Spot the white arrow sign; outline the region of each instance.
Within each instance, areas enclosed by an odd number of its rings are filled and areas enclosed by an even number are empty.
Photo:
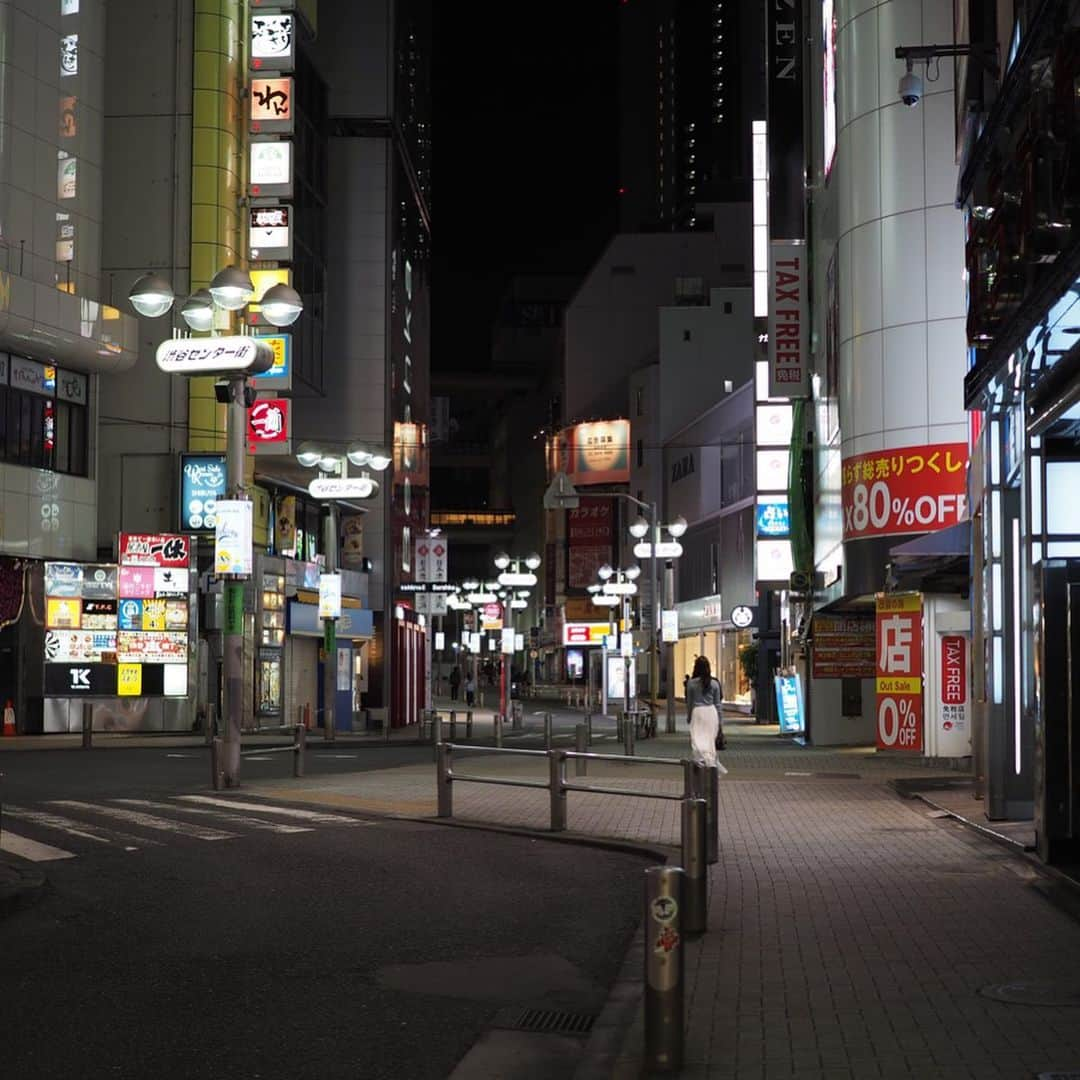
[[[377,482],[368,477],[339,478],[331,477],[319,477],[309,482],[309,494],[314,498],[331,500],[336,499],[358,498],[363,499],[371,497],[377,489]]]

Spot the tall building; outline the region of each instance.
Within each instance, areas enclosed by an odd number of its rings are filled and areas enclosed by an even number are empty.
[[[764,31],[761,5],[738,3],[733,0],[643,0],[619,6],[620,75],[620,121],[619,230],[625,232],[707,227],[708,204],[749,201],[751,177],[750,121],[764,113]]]
[[[94,560],[97,553],[96,520],[100,498],[112,480],[100,452],[99,427],[112,408],[100,385],[104,373],[130,373],[138,358],[136,321],[118,308],[117,292],[103,262],[107,143],[106,4],[101,0],[15,0],[0,5],[0,37],[6,44],[0,63],[0,410],[0,702],[13,704],[19,731],[41,731],[44,721],[44,670],[43,585],[45,560]]]
[[[42,144],[0,164],[0,202],[5,253],[21,322],[2,318],[27,344],[38,334],[43,344],[20,355],[71,367],[44,367],[38,397],[49,400],[58,480],[48,484],[58,508],[57,542],[38,548],[44,556],[115,563],[117,533],[186,536],[191,543],[191,621],[182,628],[188,684],[156,697],[151,684],[128,683],[128,700],[95,699],[96,726],[188,729],[222,701],[225,637],[242,638],[243,726],[268,727],[326,715],[317,596],[320,567],[339,566],[344,600],[337,628],[336,726],[410,722],[422,704],[424,621],[396,605],[398,584],[412,575],[413,537],[427,525],[428,323],[430,228],[430,3],[406,0],[349,4],[303,0],[216,0],[167,6],[116,0],[108,5],[92,0],[0,5],[7,40],[18,40],[26,81],[5,63],[12,122]],[[263,336],[274,350],[274,369],[248,381],[245,486],[252,507],[251,576],[243,583],[243,611],[226,604],[213,565],[214,506],[224,495],[227,422],[218,379],[170,374],[154,363],[159,344],[190,333],[180,309],[229,265],[251,270],[256,302],[237,315],[216,314],[213,332]],[[127,291],[148,270],[167,280],[178,298],[170,314],[131,319]],[[22,680],[38,707],[53,730],[77,724],[78,705],[59,695],[41,704],[41,643],[26,653],[38,676]],[[304,313],[285,331],[270,325],[258,300],[277,281],[299,292]],[[354,481],[352,497],[328,501],[310,490],[317,473],[297,458],[307,443],[321,451],[319,471]],[[393,460],[365,498],[365,453],[374,449]],[[22,325],[22,276],[48,289],[49,303],[31,294],[31,324]],[[69,472],[84,474],[77,491],[78,512],[67,514]],[[48,124],[40,85],[53,87],[58,103]],[[57,161],[54,186],[41,169],[47,145]],[[26,465],[44,467],[43,447],[32,461],[28,412]],[[4,519],[22,522],[18,498]],[[87,448],[72,452],[73,424]],[[71,395],[86,396],[73,420]],[[56,72],[44,59],[55,45]]]

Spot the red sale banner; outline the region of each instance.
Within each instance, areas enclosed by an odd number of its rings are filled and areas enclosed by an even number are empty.
[[[872,536],[927,532],[955,524],[966,517],[966,468],[968,456],[966,443],[948,443],[883,450],[845,458],[842,465],[843,532],[845,540]]]
[[[876,743],[878,749],[919,751],[923,749],[922,640],[922,595],[918,593],[877,594],[875,611],[877,732]]]

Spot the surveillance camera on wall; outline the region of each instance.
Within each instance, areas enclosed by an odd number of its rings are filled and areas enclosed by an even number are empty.
[[[918,105],[923,95],[923,80],[913,72],[909,63],[908,70],[901,78],[899,82],[899,96],[905,106],[914,107]]]

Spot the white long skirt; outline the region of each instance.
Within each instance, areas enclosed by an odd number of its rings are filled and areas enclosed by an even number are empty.
[[[719,715],[716,707],[710,704],[696,705],[691,712],[690,727],[691,750],[693,759],[710,767],[718,764],[715,745],[719,727]]]

